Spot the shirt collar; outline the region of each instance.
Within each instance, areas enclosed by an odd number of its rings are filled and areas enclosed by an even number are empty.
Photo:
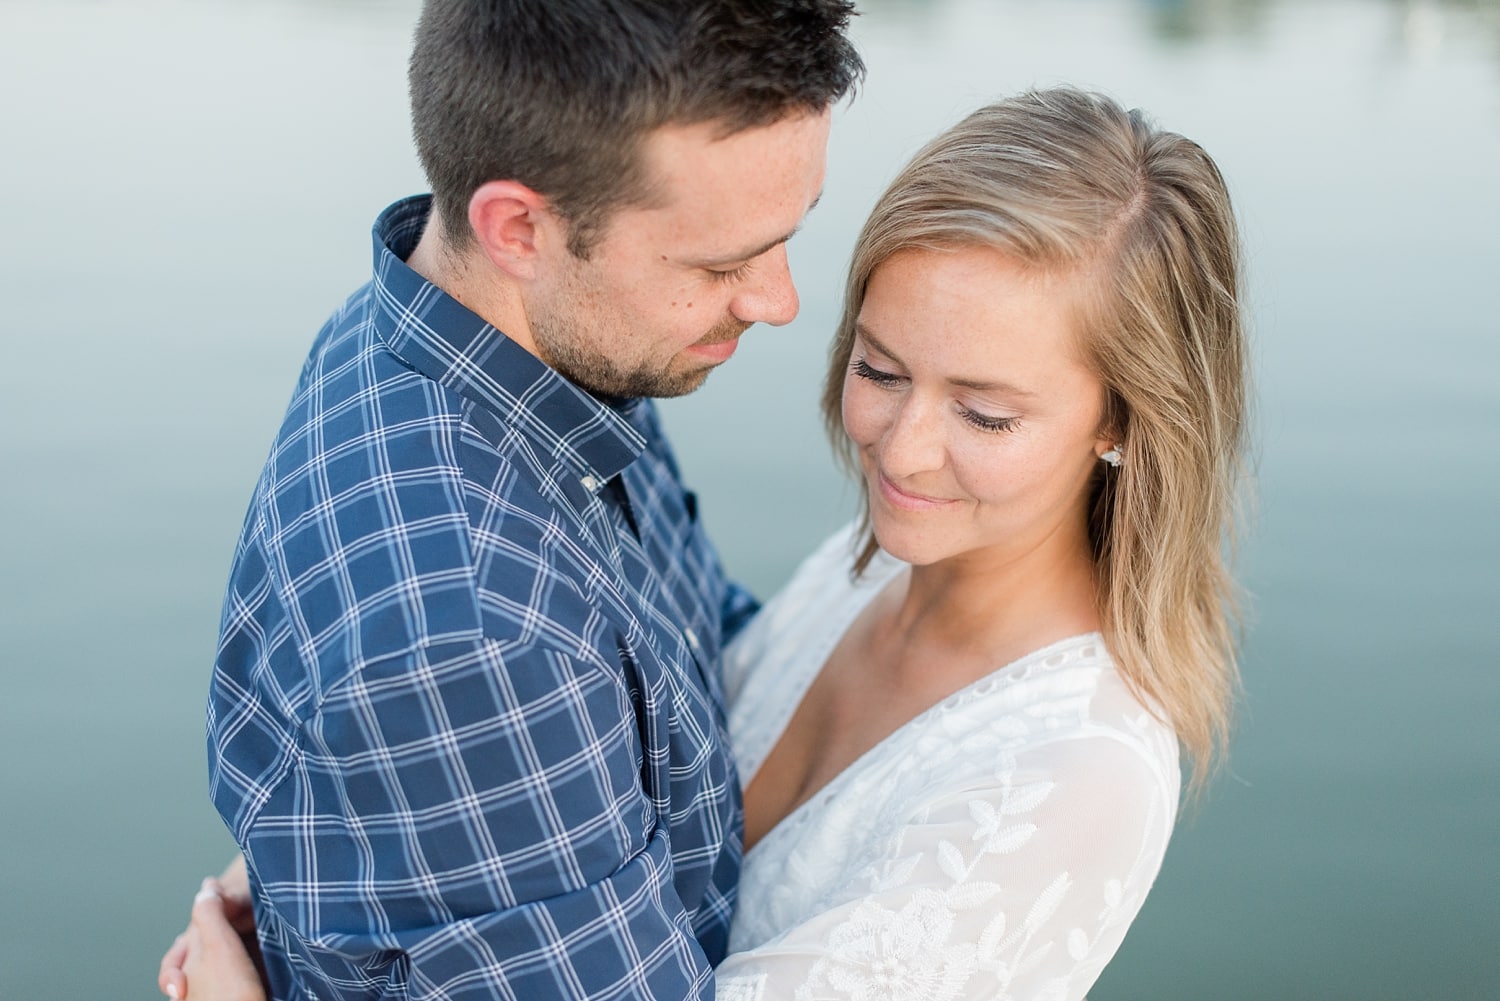
[[[645,439],[627,419],[637,401],[609,404],[577,387],[404,263],[417,245],[431,209],[431,195],[419,195],[396,202],[381,213],[374,226],[374,327],[387,346],[416,370],[525,431],[555,455],[604,482],[623,470],[644,451]]]

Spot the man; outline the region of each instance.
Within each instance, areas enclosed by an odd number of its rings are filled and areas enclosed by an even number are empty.
[[[410,68],[414,134],[434,195],[393,204],[376,222],[375,275],[320,331],[251,504],[231,574],[208,710],[211,796],[244,852],[270,993],[278,998],[710,998],[712,966],[724,956],[740,855],[740,794],[724,738],[717,654],[754,602],[724,580],[648,399],[696,389],[752,322],[787,323],[798,309],[783,246],[821,190],[830,106],[850,90],[862,67],[844,33],[851,6],[844,0],[494,0],[430,0],[423,9]]]

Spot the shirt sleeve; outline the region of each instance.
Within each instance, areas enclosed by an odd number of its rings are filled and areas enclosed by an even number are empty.
[[[731,955],[719,969],[718,1001],[920,998],[938,1001],[1075,1001],[1084,995],[1118,947],[1158,871],[1173,822],[1176,789],[1145,754],[1121,741],[1103,737],[1065,740],[1022,753],[1009,785],[941,792],[883,842],[890,851],[862,869],[829,898],[829,906],[755,950]]]
[[[292,763],[251,822],[243,840],[261,899],[279,926],[292,975],[318,986],[318,998],[569,999],[711,997],[711,970],[675,889],[665,817],[645,791],[638,718],[619,672],[544,648],[507,649],[492,640],[458,642],[366,665],[332,692],[303,727]]]
[[[727,645],[730,640],[734,639],[759,610],[760,604],[750,591],[733,580],[728,580],[726,584],[724,596],[721,606],[721,627],[722,643]]]

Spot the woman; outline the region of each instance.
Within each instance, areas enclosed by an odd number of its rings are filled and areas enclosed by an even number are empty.
[[[823,400],[826,422],[864,484],[864,519],[817,550],[726,654],[731,731],[745,789],[747,851],[729,958],[717,971],[720,998],[1081,998],[1114,953],[1159,869],[1178,806],[1180,746],[1201,785],[1225,732],[1235,680],[1231,583],[1223,560],[1244,438],[1245,357],[1238,299],[1237,239],[1227,194],[1217,168],[1200,148],[1097,96],[1061,88],[1024,95],[980,110],[924,148],[880,200],[857,244]],[[212,892],[196,909],[188,977],[196,998],[257,995],[252,969]]]

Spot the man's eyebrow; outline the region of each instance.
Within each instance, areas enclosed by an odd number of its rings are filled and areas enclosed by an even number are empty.
[[[1023,397],[1035,397],[1034,392],[1004,381],[982,380],[970,379],[950,376],[945,380],[951,384],[983,392],[998,391],[1008,395]],[[855,327],[857,335],[876,351],[901,365],[901,359],[874,336],[862,322],[856,321]]]
[[[798,225],[785,235],[775,238],[756,248],[741,253],[704,260],[699,262],[700,266],[709,267],[715,267],[739,263],[751,260],[758,257],[776,247],[787,242],[801,230],[803,222],[799,221]],[[809,205],[807,212],[809,213],[816,207],[822,196],[821,190]]]

